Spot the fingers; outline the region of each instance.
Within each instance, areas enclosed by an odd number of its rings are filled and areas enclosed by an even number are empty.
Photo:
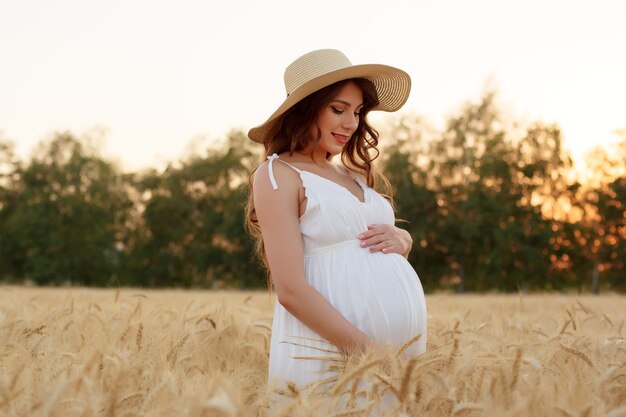
[[[361,239],[361,243],[360,244],[361,247],[369,247],[383,243],[386,240],[384,236],[380,235],[376,235],[369,238],[365,238]]]
[[[359,235],[359,239],[367,239],[372,237],[376,235],[379,235],[385,233],[388,229],[389,225],[368,225],[368,230],[363,232]]]
[[[385,253],[396,252],[401,249],[401,244],[397,239],[393,237],[389,237],[385,235],[377,235],[367,239],[361,240],[360,246],[364,248],[368,248],[370,252],[377,252],[381,251]]]
[[[377,250],[376,248],[375,252],[379,251],[385,253],[401,253],[402,251],[402,246],[397,243],[393,243],[387,242],[379,245],[376,245]]]
[[[371,253],[377,252],[390,253],[396,253],[403,254],[406,250],[406,242],[404,242],[403,237],[404,230],[399,229],[392,225],[382,224],[368,225],[368,230],[360,234],[359,238],[361,241],[360,246],[364,248],[368,248]]]
[[[388,236],[382,228],[372,228],[370,226],[368,231],[364,232],[359,235],[359,239],[361,240],[360,246],[365,248],[368,247],[372,248],[376,245],[380,245],[393,237]],[[381,246],[378,250],[382,249]]]
[[[402,246],[398,244],[391,244],[383,242],[383,243],[376,245],[371,246],[368,248],[370,252],[370,253],[381,252],[386,254],[389,253],[402,253]]]

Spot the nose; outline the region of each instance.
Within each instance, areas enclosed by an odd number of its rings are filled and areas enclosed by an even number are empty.
[[[344,128],[348,129],[352,132],[353,132],[357,129],[359,121],[359,117],[350,112],[346,112],[345,111],[346,115],[342,121],[342,124]]]

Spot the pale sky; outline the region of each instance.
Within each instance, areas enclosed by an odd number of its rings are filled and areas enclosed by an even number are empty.
[[[494,79],[500,93],[500,100],[515,117],[525,120],[539,119],[562,127],[566,145],[577,157],[596,144],[608,144],[617,140],[616,130],[626,128],[626,0],[501,0],[327,1],[303,2],[280,0],[259,1],[63,0],[0,0],[0,139],[14,140],[19,156],[27,156],[36,143],[58,130],[69,130],[80,136],[96,129],[106,129],[102,145],[104,156],[120,161],[125,170],[162,166],[165,161],[178,160],[193,138],[205,138],[203,144],[222,137],[232,128],[248,129],[263,122],[284,99],[283,70],[292,60],[313,49],[333,48],[342,50],[354,64],[379,63],[400,67],[411,75],[413,82],[411,97],[401,112],[420,114],[441,128],[446,116],[457,110],[464,101],[479,98],[486,79]]]

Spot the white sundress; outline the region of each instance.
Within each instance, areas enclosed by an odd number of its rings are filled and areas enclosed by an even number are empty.
[[[419,278],[409,262],[400,254],[370,253],[369,249],[360,247],[358,237],[371,224],[395,224],[394,211],[387,200],[370,187],[357,175],[350,175],[363,188],[364,198],[363,203],[346,188],[317,174],[294,167],[273,154],[269,158],[269,176],[274,189],[278,188],[271,164],[276,160],[289,166],[300,175],[307,199],[305,213],[299,218],[304,250],[305,280],[329,301],[346,319],[380,344],[390,343],[398,348],[419,334],[420,338],[407,349],[406,354],[412,356],[424,353],[426,349],[427,316],[425,298]],[[268,386],[272,393],[270,413],[280,404],[281,391],[288,392],[287,382],[292,382],[300,390],[306,390],[320,381],[336,375],[331,361],[320,359],[325,356],[338,356],[323,351],[337,349],[289,313],[280,303],[275,302],[270,348]]]

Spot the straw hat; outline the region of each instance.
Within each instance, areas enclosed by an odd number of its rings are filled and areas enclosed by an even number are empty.
[[[409,75],[402,70],[389,66],[377,64],[352,65],[348,58],[340,51],[331,49],[324,49],[310,52],[298,58],[285,69],[284,79],[287,98],[269,118],[266,122],[259,126],[252,128],[248,133],[249,138],[256,142],[263,143],[267,135],[278,119],[283,114],[301,100],[313,93],[336,82],[352,78],[364,78],[370,80],[374,85],[378,94],[379,104],[372,109],[392,112],[398,110],[407,100],[410,92],[411,82]]]

